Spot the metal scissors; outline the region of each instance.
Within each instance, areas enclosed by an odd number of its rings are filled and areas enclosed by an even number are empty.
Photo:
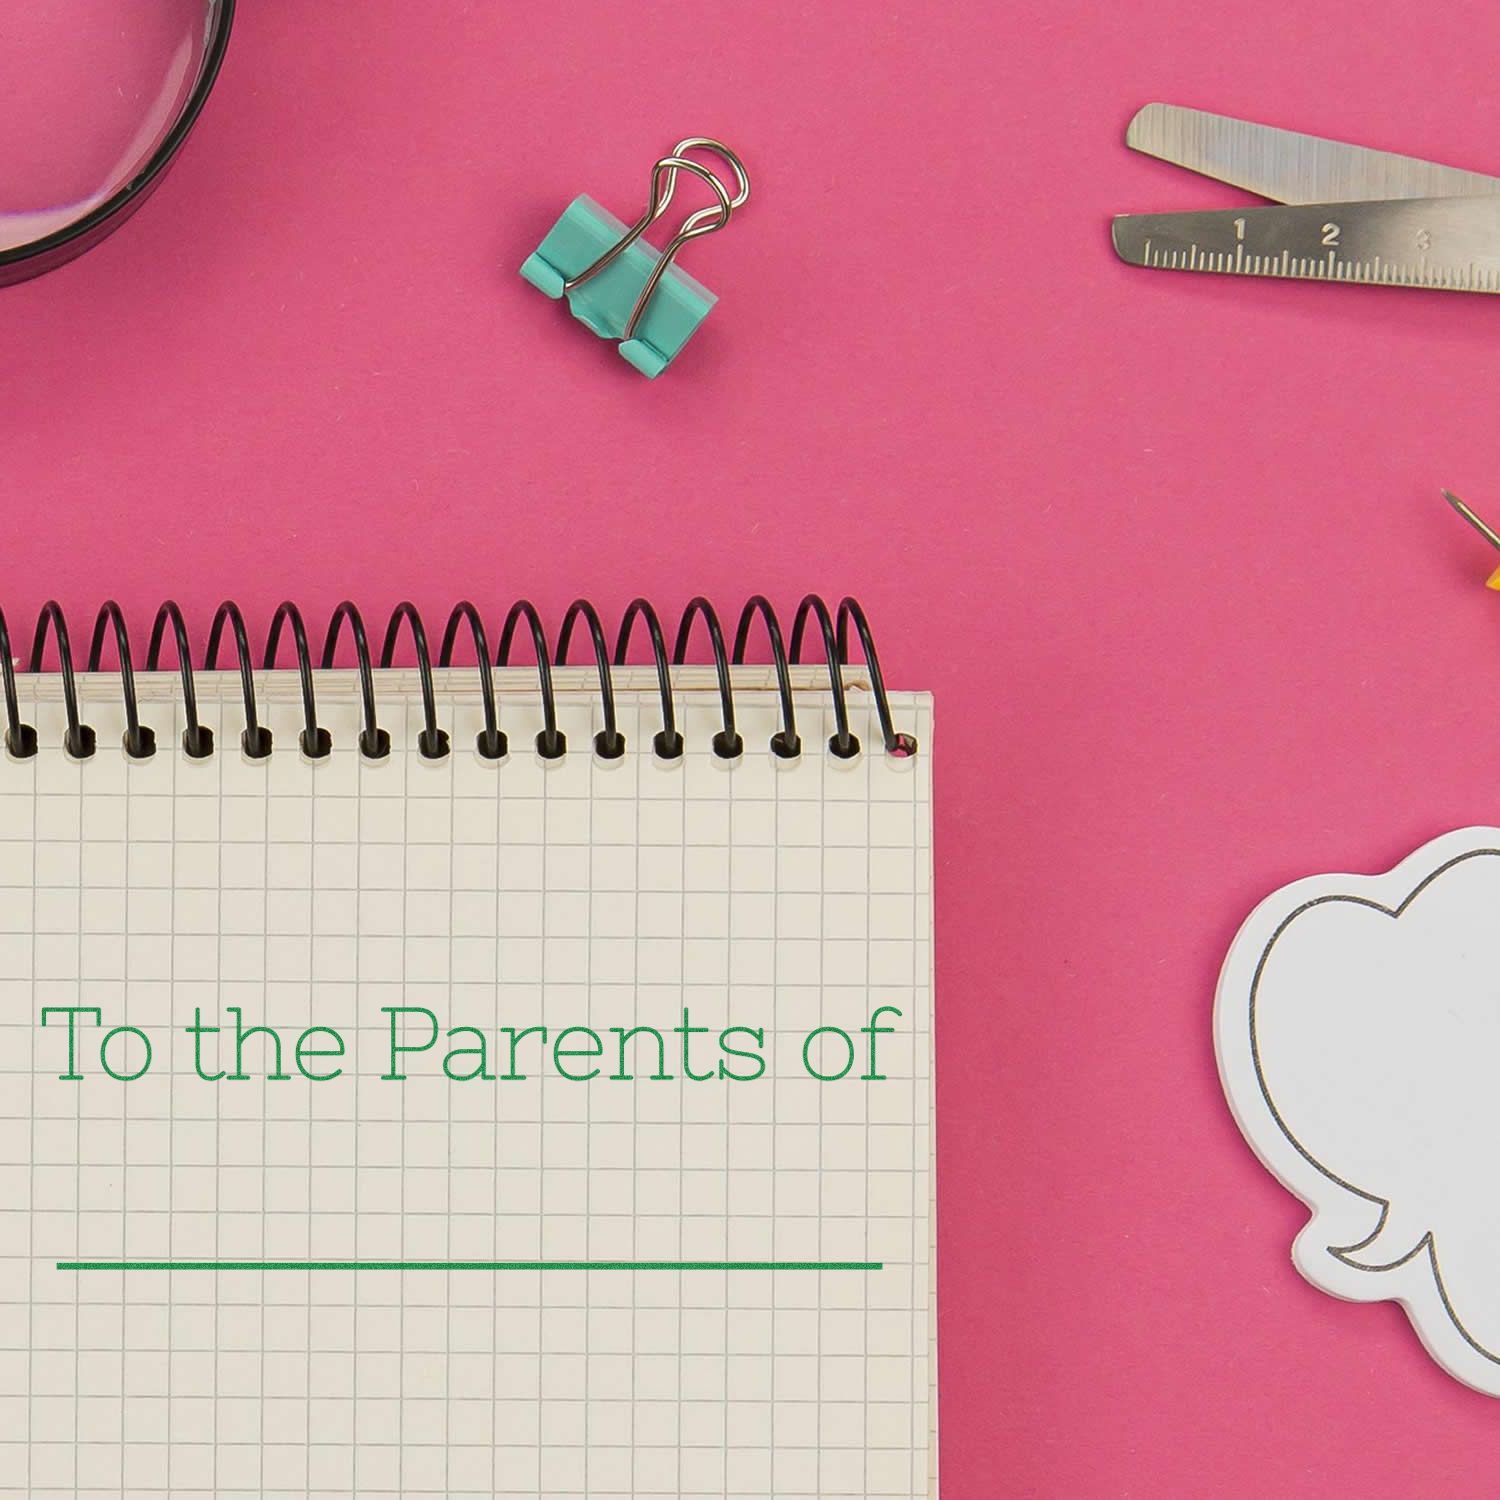
[[[1257,194],[1276,204],[1213,211],[1121,215],[1113,220],[1113,242],[1118,255],[1129,263],[1153,268],[1492,293],[1500,292],[1500,178],[1179,106],[1153,103],[1139,110],[1126,131],[1127,146]]]

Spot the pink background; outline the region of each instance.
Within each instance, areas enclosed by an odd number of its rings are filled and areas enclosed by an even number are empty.
[[[345,592],[375,615],[408,594],[435,618],[463,594],[498,612],[526,592],[555,620],[577,591],[613,615],[638,591],[673,607],[702,590],[733,611],[756,588],[788,608],[808,588],[864,598],[895,685],[937,692],[943,1463],[951,1496],[1490,1495],[1500,1407],[1439,1373],[1394,1307],[1341,1305],[1302,1284],[1287,1257],[1302,1211],[1251,1159],[1220,1100],[1208,1029],[1216,966],[1241,916],[1275,884],[1316,870],[1380,870],[1440,830],[1500,818],[1500,601],[1480,588],[1491,557],[1439,502],[1444,483],[1500,516],[1495,409],[1500,306],[1483,298],[1145,273],[1114,261],[1108,213],[1234,202],[1235,194],[1126,152],[1121,131],[1135,106],[1159,97],[1495,170],[1494,24],[1467,7],[1268,3],[812,5],[785,0],[483,5],[374,0],[353,7],[258,0],[244,6],[221,85],[175,173],[141,217],[82,262],[0,296],[0,600],[23,634],[49,591],[83,624],[112,593],[143,632],[160,597],[176,595],[200,629],[221,596],[238,596],[258,630],[283,594],[320,620]],[[631,213],[655,154],[695,131],[724,134],[750,161],[756,196],[732,228],[684,257],[723,300],[678,365],[652,385],[519,280],[515,268],[576,191]]]

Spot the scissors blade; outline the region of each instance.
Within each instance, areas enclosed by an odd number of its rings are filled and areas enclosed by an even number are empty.
[[[1116,252],[1127,262],[1152,268],[1500,293],[1500,196],[1329,203],[1194,212],[1119,216],[1112,223]]]
[[[1133,149],[1285,204],[1297,204],[1500,194],[1500,178],[1179,106],[1152,102],[1138,112],[1127,129],[1126,142]]]

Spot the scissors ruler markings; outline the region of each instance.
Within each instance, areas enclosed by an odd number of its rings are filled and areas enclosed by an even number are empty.
[[[1115,248],[1125,261],[1152,268],[1477,292],[1500,293],[1500,179],[1176,106],[1153,104],[1139,112],[1127,133],[1127,143],[1136,149],[1280,201],[1278,206],[1117,217],[1112,228]]]
[[[1143,264],[1152,268],[1200,271],[1213,273],[1410,286],[1495,293],[1500,293],[1500,270],[1472,262],[1461,266],[1434,264],[1423,261],[1401,263],[1383,260],[1378,255],[1359,260],[1339,259],[1331,251],[1327,257],[1294,256],[1285,248],[1278,254],[1245,253],[1240,245],[1232,255],[1227,251],[1206,249],[1194,243],[1184,247],[1165,247],[1146,241]]]

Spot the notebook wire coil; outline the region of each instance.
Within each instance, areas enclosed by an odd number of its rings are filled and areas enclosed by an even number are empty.
[[[800,601],[787,637],[770,602],[756,594],[744,605],[729,646],[719,616],[707,598],[693,597],[680,616],[671,648],[656,609],[644,597],[631,601],[620,622],[611,652],[609,632],[594,605],[579,597],[566,609],[553,648],[538,611],[524,598],[508,608],[493,652],[480,611],[467,599],[453,606],[440,637],[435,666],[448,669],[465,638],[473,648],[484,724],[474,743],[480,758],[499,763],[509,752],[492,667],[506,667],[523,633],[534,655],[543,726],[534,743],[543,760],[559,760],[569,749],[559,724],[553,666],[565,667],[575,638],[584,639],[597,672],[601,727],[593,737],[593,753],[609,762],[627,753],[617,718],[614,669],[624,667],[639,625],[655,665],[662,725],[652,739],[652,754],[673,761],[686,751],[675,700],[673,669],[685,665],[695,633],[706,637],[715,672],[720,724],[711,743],[714,756],[732,761],[746,750],[737,726],[733,667],[742,665],[757,621],[763,626],[774,670],[780,727],[770,739],[770,753],[786,760],[802,754],[791,672],[809,641],[822,651],[834,723],[828,751],[841,760],[860,754],[861,742],[850,726],[844,671],[857,637],[885,752],[898,759],[916,754],[916,740],[895,728],[870,626],[858,601],[846,596],[834,611],[816,594]],[[224,601],[212,617],[200,671],[218,671],[222,652],[233,651],[244,713],[239,748],[252,761],[271,756],[274,741],[257,708],[255,672],[271,672],[282,655],[294,656],[301,698],[300,753],[316,762],[333,752],[332,736],[318,721],[314,656],[303,615],[292,601],[281,602],[273,615],[257,669],[243,613],[233,601]],[[391,736],[379,723],[376,671],[392,668],[403,632],[409,636],[419,683],[423,726],[417,737],[418,754],[439,761],[451,753],[450,733],[439,724],[432,652],[422,615],[409,600],[398,604],[386,621],[377,658],[358,606],[344,599],[330,616],[316,661],[320,670],[331,669],[346,626],[354,652],[361,705],[360,753],[373,761],[391,754]],[[167,600],[154,617],[143,668],[149,674],[174,670],[180,678],[185,724],[181,746],[188,757],[200,760],[216,753],[213,731],[199,720],[189,629],[179,605]],[[124,754],[137,761],[157,753],[156,732],[141,720],[129,628],[120,606],[111,599],[94,617],[84,672],[104,673],[106,647],[112,644],[125,714]],[[50,600],[40,610],[27,663],[27,674],[41,673],[52,637],[66,720],[63,749],[78,761],[97,753],[96,731],[82,719],[72,641],[64,611]],[[0,611],[0,675],[3,679],[6,751],[13,759],[30,759],[41,751],[36,729],[21,719],[18,673],[9,628]],[[176,665],[162,661],[170,630]]]

